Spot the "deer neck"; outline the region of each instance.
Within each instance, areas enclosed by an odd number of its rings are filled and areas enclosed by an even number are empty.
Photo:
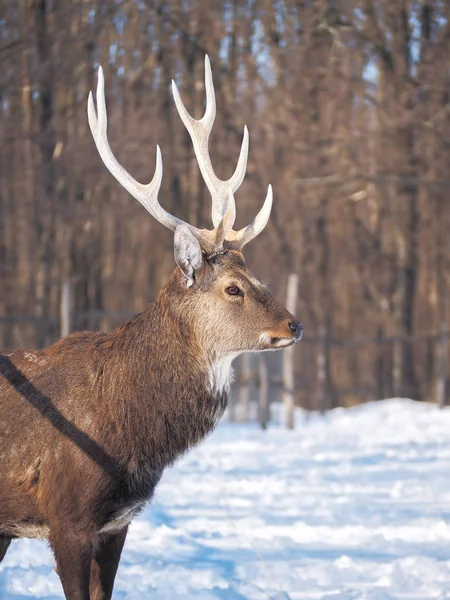
[[[186,300],[185,291],[181,286],[179,273],[177,269],[172,275],[167,285],[162,291],[156,303],[155,314],[162,318],[163,328],[172,332],[168,341],[176,345],[187,364],[198,374],[198,381],[201,382],[207,393],[211,395],[213,403],[215,398],[228,394],[233,377],[232,362],[241,352],[234,352],[223,355],[219,353],[207,335],[199,335],[199,331],[204,334],[204,322],[194,313]]]
[[[110,399],[114,406],[114,412],[127,431],[123,439],[132,440],[132,447],[128,448],[128,452],[136,463],[151,463],[156,471],[161,470],[189,448],[195,445],[213,429],[225,410],[228,398],[229,379],[232,357],[210,360],[202,351],[189,322],[172,311],[161,297],[143,313],[115,332],[112,339],[113,350],[108,371],[108,389],[113,389],[115,397]]]

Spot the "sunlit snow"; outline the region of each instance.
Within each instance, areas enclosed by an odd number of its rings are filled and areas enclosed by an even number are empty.
[[[450,598],[450,410],[406,400],[389,400],[350,409],[338,409],[323,417],[308,417],[299,412],[295,431],[287,431],[275,424],[264,433],[255,425],[222,424],[206,442],[177,463],[163,478],[152,505],[132,524],[116,581],[114,600],[226,599],[321,600],[421,600]],[[52,554],[43,542],[24,540],[13,544],[0,568],[0,600],[50,599],[62,598],[62,588],[52,568]]]

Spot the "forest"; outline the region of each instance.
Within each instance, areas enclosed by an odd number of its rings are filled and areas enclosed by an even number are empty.
[[[105,71],[110,143],[118,159],[138,181],[147,182],[153,176],[156,144],[161,146],[165,173],[159,200],[168,211],[197,226],[210,227],[210,197],[195,160],[191,141],[175,109],[170,84],[173,77],[190,112],[199,118],[204,110],[204,56],[210,56],[217,98],[217,117],[210,144],[215,171],[224,179],[234,171],[245,123],[251,135],[247,178],[236,196],[238,228],[249,223],[261,206],[269,183],[274,187],[274,208],[266,231],[245,250],[248,267],[283,301],[289,274],[296,273],[299,279],[296,313],[304,323],[305,337],[295,350],[297,403],[316,410],[394,396],[446,402],[448,283],[450,271],[450,208],[447,197],[450,184],[450,3],[445,0],[0,0],[0,348],[41,347],[56,341],[63,284],[72,282],[75,328],[112,328],[153,301],[174,267],[172,234],[148,215],[109,174],[98,155],[87,123],[86,106],[89,91],[95,88],[99,64]]]

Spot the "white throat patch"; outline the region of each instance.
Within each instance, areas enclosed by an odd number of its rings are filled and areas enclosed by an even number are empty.
[[[219,359],[210,365],[210,385],[212,393],[228,393],[233,379],[233,370],[231,366],[232,361],[241,353],[237,352]]]

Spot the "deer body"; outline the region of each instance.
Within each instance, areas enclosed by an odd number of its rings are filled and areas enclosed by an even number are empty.
[[[188,322],[169,314],[161,299],[120,329],[110,334],[86,333],[73,334],[42,352],[17,352],[0,358],[1,385],[2,449],[0,469],[0,533],[7,536],[48,538],[51,518],[47,511],[50,504],[59,521],[75,522],[96,533],[113,529],[115,519],[128,512],[129,520],[151,496],[164,468],[211,431],[226,407],[227,392],[212,390],[208,363],[199,361],[192,348],[193,335]],[[74,500],[82,497],[83,504]],[[85,504],[92,509],[88,513]]]
[[[67,600],[109,600],[129,523],[150,500],[165,468],[211,432],[226,408],[232,361],[240,352],[282,348],[300,339],[302,327],[247,270],[240,248],[265,225],[271,193],[255,222],[239,232],[231,230],[234,219],[234,197],[214,181],[207,163],[205,180],[212,186],[214,230],[197,230],[166,213],[155,199],[162,173],[159,161],[154,181],[145,187],[126,176],[127,188],[164,224],[175,231],[174,245],[177,268],[156,300],[148,309],[111,334],[86,332],[73,334],[42,351],[17,351],[0,355],[0,562],[13,539],[23,537],[49,539]],[[106,116],[101,88],[98,97],[98,123],[90,105],[90,122],[99,151],[109,169],[120,181],[124,173],[113,157],[106,140]],[[236,188],[239,182],[221,182]]]

